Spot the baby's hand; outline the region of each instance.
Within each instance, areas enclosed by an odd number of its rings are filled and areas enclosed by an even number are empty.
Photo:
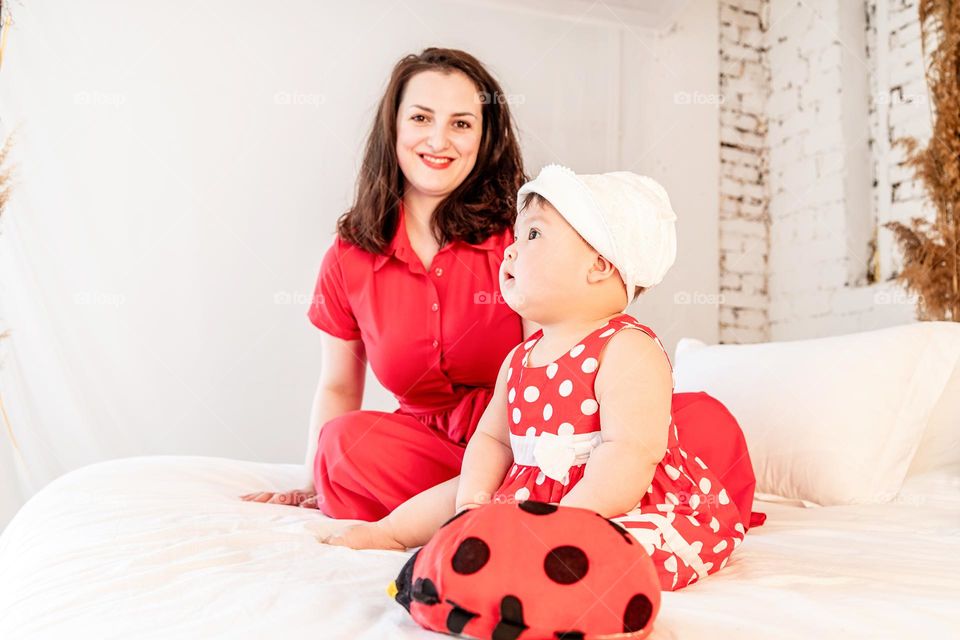
[[[353,525],[341,533],[320,541],[335,546],[343,546],[355,549],[375,549],[406,550],[405,546],[396,540],[386,527],[376,522]]]

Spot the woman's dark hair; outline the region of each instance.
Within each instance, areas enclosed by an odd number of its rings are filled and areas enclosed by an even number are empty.
[[[372,253],[381,254],[392,239],[398,216],[398,207],[404,190],[403,179],[396,153],[397,113],[403,92],[410,78],[423,71],[462,72],[476,85],[482,104],[482,135],[475,165],[463,182],[439,204],[433,214],[431,224],[434,235],[441,245],[456,239],[475,245],[503,229],[512,227],[516,217],[515,203],[517,190],[526,180],[514,124],[500,85],[475,57],[460,50],[430,47],[420,53],[407,55],[396,64],[378,108],[366,145],[353,205],[337,220],[337,232],[340,237]]]

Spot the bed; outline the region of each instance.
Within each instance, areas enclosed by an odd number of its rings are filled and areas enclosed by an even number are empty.
[[[724,570],[681,591],[665,593],[651,638],[762,639],[956,637],[960,624],[960,329],[959,325],[888,331],[856,345],[854,339],[803,345],[753,347],[688,345],[677,353],[678,387],[715,389],[744,426],[760,490],[753,509],[768,514],[764,525],[752,528]],[[303,466],[196,456],[144,456],[98,462],[62,475],[30,498],[0,535],[0,638],[443,638],[419,627],[385,590],[412,552],[333,548],[317,540],[356,522],[330,519],[317,510],[243,501],[237,496],[255,490],[286,490],[302,483]],[[778,442],[797,429],[807,436],[822,425],[802,422],[803,412],[790,405],[795,394],[776,397],[775,389],[803,389],[802,404],[841,402],[843,407],[819,407],[825,427],[856,432],[865,425],[851,423],[841,410],[851,407],[865,416],[868,401],[894,416],[885,424],[874,420],[864,428],[873,437],[857,446],[867,467],[877,467],[891,449],[904,448],[877,477],[852,481],[830,458],[841,443],[834,438],[821,449]],[[816,384],[835,385],[822,371],[800,367],[804,357],[817,358],[819,348],[844,356],[830,370],[842,379],[857,378],[843,366],[867,367],[870,379],[833,397]],[[744,391],[772,399],[773,412],[761,416],[764,404],[736,397]],[[892,413],[893,392],[886,385],[908,387]],[[786,373],[770,374],[785,358],[796,364]],[[777,451],[792,453],[787,465]],[[880,354],[890,366],[876,367]]]
[[[297,484],[303,469],[299,466],[191,456],[147,456],[101,462],[65,474],[38,493],[17,514],[0,539],[0,638],[420,638],[441,637],[420,628],[385,591],[411,552],[353,550],[320,544],[316,539],[350,523],[332,520],[315,510],[240,501],[237,496],[256,486],[281,490]],[[755,508],[768,514],[765,525],[752,529],[724,571],[681,592],[665,593],[652,638],[770,638],[853,637],[888,638],[953,636],[960,625],[960,470],[925,473],[909,479],[895,501],[885,504],[811,508],[787,502],[756,501]]]

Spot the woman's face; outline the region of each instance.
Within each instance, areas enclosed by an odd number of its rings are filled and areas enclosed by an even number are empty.
[[[397,114],[397,130],[396,151],[400,168],[404,176],[406,189],[414,189],[426,196],[445,197],[464,181],[475,165],[482,134],[482,104],[477,88],[467,76],[460,72],[442,73],[434,71],[424,71],[413,76],[407,82]]]

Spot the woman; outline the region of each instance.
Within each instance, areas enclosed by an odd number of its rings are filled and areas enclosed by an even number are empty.
[[[505,248],[512,243],[516,191],[526,181],[512,119],[498,83],[475,58],[459,50],[428,48],[418,55],[408,55],[397,63],[380,104],[366,147],[354,205],[337,222],[337,237],[324,256],[308,318],[324,332],[322,371],[313,406],[307,462],[314,470],[312,487],[288,492],[247,494],[243,499],[314,506],[333,518],[379,520],[409,498],[458,476],[465,447],[490,397],[499,366],[510,349],[535,330],[506,305],[499,293],[498,272]],[[395,395],[401,407],[392,413],[360,409],[367,359],[380,382]]]

